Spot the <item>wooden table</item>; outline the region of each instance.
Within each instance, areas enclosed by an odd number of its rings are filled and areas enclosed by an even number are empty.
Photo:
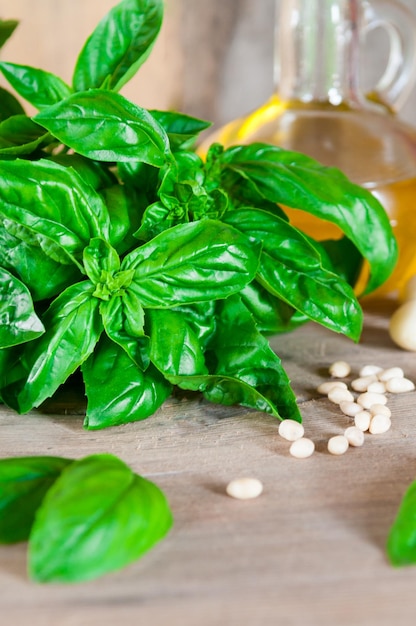
[[[288,456],[289,444],[277,435],[277,422],[269,416],[236,407],[227,408],[206,403],[199,398],[170,399],[154,417],[143,422],[97,432],[83,431],[82,416],[35,413],[20,417],[2,406],[0,410],[1,456],[51,454],[78,457],[100,452],[115,453],[140,473],[154,480],[167,494],[176,522],[168,537],[142,559],[127,568],[93,582],[73,585],[38,585],[28,581],[26,573],[26,544],[0,547],[1,624],[17,626],[87,626],[91,625],[212,626],[410,626],[416,623],[416,568],[393,569],[387,562],[384,549],[386,537],[405,489],[416,476],[416,436],[415,393],[391,396],[388,403],[393,413],[393,428],[384,435],[366,435],[364,447],[351,449],[342,457],[331,456],[325,449],[329,436],[342,432],[352,421],[314,390],[327,377],[328,364],[341,358],[349,360],[355,371],[367,363],[402,366],[409,377],[416,381],[416,356],[395,348],[387,333],[388,307],[367,306],[364,331],[359,345],[313,324],[272,339],[272,345],[280,355],[299,398],[307,435],[316,441],[316,452],[310,459],[298,460]],[[264,493],[254,501],[237,501],[225,495],[227,481],[243,475],[257,476],[264,484]]]

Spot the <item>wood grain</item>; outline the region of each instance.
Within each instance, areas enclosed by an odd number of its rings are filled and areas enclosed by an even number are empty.
[[[26,545],[0,547],[0,589],[2,623],[18,626],[77,626],[127,624],[222,626],[258,626],[274,624],[281,626],[409,626],[414,623],[416,568],[394,569],[387,563],[384,548],[386,537],[404,491],[416,475],[414,393],[392,396],[388,403],[393,412],[393,427],[386,435],[367,436],[363,448],[350,449],[344,457],[331,457],[326,451],[327,437],[341,432],[351,422],[314,389],[326,377],[329,364],[340,357],[349,360],[355,371],[363,364],[402,365],[408,376],[416,380],[416,356],[396,349],[387,335],[388,310],[382,315],[369,309],[361,342],[357,344],[312,324],[271,340],[290,375],[300,402],[307,434],[315,440],[318,449],[310,459],[298,460],[288,456],[288,444],[277,436],[277,422],[271,417],[237,407],[222,407],[203,402],[199,397],[170,398],[156,415],[146,421],[96,432],[82,430],[82,416],[32,413],[21,417],[3,407],[0,411],[1,456],[36,454],[59,454],[75,458],[96,452],[114,452],[139,472],[153,479],[167,493],[176,522],[167,538],[140,561],[119,572],[87,584],[42,586],[29,583],[26,573]],[[225,496],[226,482],[241,475],[255,476],[264,483],[264,493],[257,500],[241,502]]]

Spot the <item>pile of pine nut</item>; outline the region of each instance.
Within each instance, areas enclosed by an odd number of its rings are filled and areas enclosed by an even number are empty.
[[[399,367],[390,367],[386,369],[376,365],[367,365],[361,368],[357,377],[352,380],[349,385],[343,379],[350,377],[352,370],[350,364],[345,361],[335,361],[329,368],[329,380],[319,385],[317,389],[318,393],[327,396],[328,400],[337,405],[342,413],[353,419],[353,424],[347,428],[342,435],[335,435],[328,440],[327,446],[328,452],[334,455],[343,455],[350,446],[358,447],[363,445],[365,432],[375,435],[385,433],[391,428],[391,410],[387,407],[388,399],[387,394],[397,394],[413,391],[415,387],[414,383],[405,377],[403,369]],[[278,427],[280,436],[291,443],[289,451],[291,455],[297,458],[306,458],[312,455],[315,449],[315,443],[309,438],[304,436],[304,429],[303,425],[293,420],[283,420]]]

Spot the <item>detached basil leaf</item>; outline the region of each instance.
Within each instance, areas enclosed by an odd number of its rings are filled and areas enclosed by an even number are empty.
[[[0,87],[0,122],[5,120],[12,116],[17,115],[24,115],[24,110],[22,106],[15,96],[8,91],[2,87]]]
[[[121,95],[104,90],[92,89],[86,92],[76,93],[59,103],[44,109],[33,118],[35,122],[46,128],[60,141],[80,154],[89,158],[107,162],[138,160],[160,168],[171,157],[168,137],[163,129],[148,111],[135,105]]]
[[[42,336],[26,345],[21,355],[21,362],[27,374],[26,380],[19,383],[17,389],[12,386],[1,391],[5,401],[19,412],[24,413],[39,405],[54,393],[61,384],[86,360],[93,350],[102,330],[102,324],[99,314],[99,300],[92,296],[94,287],[88,280],[74,285],[62,293],[51,305],[42,318],[46,331]]]
[[[71,94],[72,90],[63,80],[51,73],[40,69],[28,66],[5,62],[0,62],[0,70],[17,93],[38,109],[54,104],[67,97]]]
[[[24,284],[4,269],[0,267],[0,349],[27,342],[37,337],[43,333],[45,329],[42,323],[36,314],[33,307],[33,303],[30,293]]]
[[[104,84],[110,89],[117,91],[132,77],[147,58],[161,27],[163,15],[163,0],[123,0],[109,11],[100,22],[86,42],[80,54],[76,64],[73,80],[74,90],[82,91],[92,88],[100,88]]]
[[[27,155],[33,153],[38,147],[47,142],[49,135],[43,128],[24,115],[13,115],[0,123],[0,155],[7,156]]]
[[[163,126],[169,138],[172,150],[177,150],[190,148],[198,134],[211,126],[211,122],[202,120],[177,112],[154,110],[149,111],[162,127]]]
[[[224,298],[238,291],[252,280],[257,270],[259,249],[250,239],[233,228],[214,220],[205,219],[198,222],[179,225],[167,230],[126,256],[122,263],[121,269],[135,269],[134,279],[128,289],[134,293],[145,308],[165,308],[187,303]]]
[[[302,233],[280,218],[264,211],[248,208],[228,212],[223,219],[227,223],[250,235],[263,244],[258,273],[258,280],[269,291],[311,319],[337,332],[341,332],[355,340],[359,339],[362,326],[362,310],[355,296],[352,288],[337,275],[327,270],[323,267],[320,255],[307,238]]]
[[[398,566],[412,565],[416,564],[416,482],[413,482],[408,489],[405,494],[400,505],[396,518],[389,532],[387,543],[387,553],[390,561],[393,565]]]
[[[325,167],[306,155],[285,150],[268,144],[255,143],[248,146],[238,146],[225,150],[221,158],[224,169],[228,168],[250,182],[265,199],[287,206],[302,209],[339,226],[370,264],[370,278],[364,293],[369,293],[383,283],[391,273],[397,260],[398,253],[396,241],[386,213],[379,201],[368,191],[352,182],[338,169]]]
[[[36,512],[48,490],[62,472],[72,461],[58,457],[41,456],[37,457],[19,457],[0,460],[0,542],[8,544],[28,540]]]
[[[123,567],[137,559],[165,536],[172,524],[172,516],[166,498],[155,484],[135,474],[120,460],[112,455],[102,454],[84,458],[69,465],[48,491],[39,509],[30,535],[29,550],[29,569],[32,579],[41,582],[78,582],[92,579]]]

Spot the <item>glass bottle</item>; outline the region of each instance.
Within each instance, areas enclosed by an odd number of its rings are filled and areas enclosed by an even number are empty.
[[[396,293],[416,271],[416,130],[399,120],[396,114],[406,100],[416,80],[416,17],[399,3],[387,0],[278,0],[275,46],[275,92],[265,104],[255,111],[228,124],[209,137],[205,145],[218,141],[226,146],[258,141],[271,143],[312,156],[324,164],[340,168],[353,181],[369,189],[382,203],[388,214],[399,244],[400,258],[393,275],[377,293]],[[377,28],[384,29],[390,43],[385,71],[374,88],[363,93],[361,70],[369,60],[364,54],[364,43],[368,33]],[[289,217],[294,224],[318,239],[341,236],[335,225],[320,221],[304,212],[288,209]]]

